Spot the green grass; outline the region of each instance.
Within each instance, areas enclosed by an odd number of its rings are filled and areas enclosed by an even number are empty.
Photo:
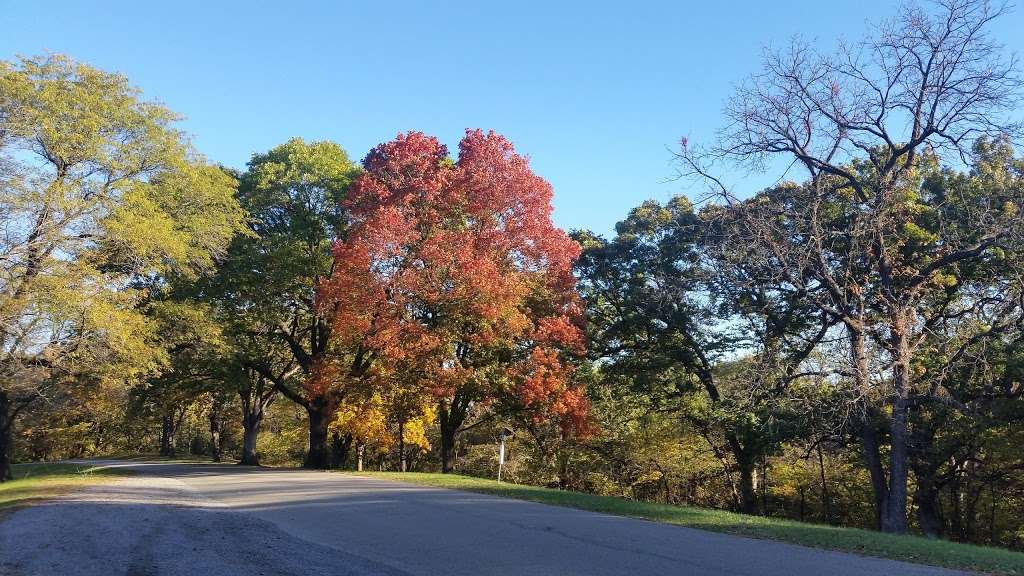
[[[69,492],[82,486],[110,480],[115,476],[127,474],[126,470],[98,467],[87,464],[32,463],[34,464],[17,464],[12,467],[14,479],[0,484],[0,518],[17,508]]]
[[[360,472],[353,474],[404,481],[415,484],[461,490],[636,518],[706,530],[763,539],[777,540],[808,546],[958,569],[1018,576],[1024,575],[1024,554],[1003,549],[962,544],[913,536],[894,536],[871,531],[799,522],[791,520],[751,516],[716,510],[639,502],[618,498],[505,483],[465,476],[422,473]]]

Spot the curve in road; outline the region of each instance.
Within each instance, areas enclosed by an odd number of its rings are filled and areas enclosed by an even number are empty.
[[[721,534],[572,509],[343,474],[299,470],[257,469],[227,465],[109,462],[135,469],[139,474],[48,503],[17,511],[0,524],[0,576],[29,576],[62,574],[139,576],[213,574],[226,576],[289,575],[382,575],[616,576],[620,575],[765,576],[819,575],[836,576],[950,576],[961,572]]]

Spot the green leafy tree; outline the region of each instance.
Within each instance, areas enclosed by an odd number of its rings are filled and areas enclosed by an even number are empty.
[[[765,273],[756,266],[741,266],[716,209],[701,217],[686,198],[678,197],[663,205],[648,200],[616,226],[617,235],[611,242],[582,232],[577,237],[585,249],[578,266],[592,328],[591,338],[607,373],[617,374],[641,390],[659,410],[674,410],[699,433],[738,480],[733,486],[736,508],[749,513],[758,512],[756,466],[795,430],[785,424],[787,414],[777,399],[789,384],[803,375],[800,368],[831,324],[793,301],[793,295],[762,281]]]
[[[979,213],[987,213],[982,230],[1001,236],[997,246],[945,270],[922,302],[921,316],[928,319],[927,329],[921,332],[910,367],[916,378],[911,401],[909,463],[915,479],[913,496],[918,527],[929,536],[949,536],[976,541],[980,538],[968,503],[977,502],[978,490],[1005,482],[1016,464],[1013,458],[1001,461],[992,458],[1006,438],[1006,429],[1018,426],[1024,405],[1019,384],[1021,355],[1024,350],[1024,279],[1020,272],[1024,246],[1020,235],[999,231],[1015,216],[1024,191],[1024,160],[1017,158],[1007,137],[994,139],[980,138],[974,145],[971,172],[944,170],[932,172],[922,183],[921,196],[929,201],[928,209],[921,211],[931,217],[914,226],[914,240],[922,250],[935,251],[939,237],[969,237],[979,233]],[[950,501],[966,503],[945,511],[941,501],[946,492]]]
[[[997,202],[966,205],[951,212],[941,198],[922,190],[921,183],[941,155],[969,159],[971,143],[979,137],[1019,133],[1020,125],[1011,118],[1022,88],[1016,64],[990,36],[991,26],[1006,10],[985,0],[940,0],[931,11],[917,5],[903,5],[896,17],[879,25],[860,42],[841,44],[834,53],[823,53],[799,39],[783,50],[766,52],[762,71],[740,85],[726,107],[729,125],[710,149],[683,143],[680,155],[684,174],[705,180],[724,204],[745,210],[744,234],[734,236],[734,243],[761,248],[757,259],[770,262],[778,273],[778,283],[792,286],[812,304],[844,326],[858,401],[854,415],[873,485],[880,529],[900,534],[908,528],[910,413],[922,388],[912,369],[923,330],[943,314],[930,302],[957,268],[986,257],[1020,230],[1020,218],[1011,207],[1021,203],[1002,195]],[[806,182],[800,186],[784,186],[744,203],[714,172],[717,161],[761,170],[772,160],[780,160],[805,172]],[[884,386],[873,377],[878,365],[892,367]],[[889,436],[888,456],[884,459],[879,430]],[[871,340],[885,358],[873,364]]]
[[[0,480],[9,477],[10,439],[14,418],[49,389],[76,380],[133,381],[163,368],[168,357],[156,337],[156,325],[140,309],[147,292],[132,282],[171,274],[195,275],[211,268],[243,221],[244,215],[234,197],[235,181],[221,170],[204,163],[174,124],[178,117],[162,106],[144,100],[122,75],[107,73],[58,55],[0,63],[0,218],[5,233],[0,238],[0,321],[3,343],[0,355]]]
[[[170,296],[161,300],[154,299],[146,305],[146,313],[155,323],[159,341],[167,355],[167,364],[160,372],[145,379],[133,388],[132,407],[137,417],[150,416],[159,421],[161,431],[159,453],[164,456],[174,456],[179,452],[176,443],[181,425],[189,410],[223,390],[223,383],[229,375],[224,359],[230,357],[231,349],[224,337],[223,328],[212,308],[206,304],[187,299],[176,299]],[[211,432],[216,434],[218,425],[214,421]]]
[[[344,235],[349,222],[340,202],[358,170],[339,145],[329,142],[306,142],[294,138],[264,154],[254,154],[246,172],[240,176],[239,200],[249,214],[251,234],[237,237],[226,260],[213,279],[200,292],[213,303],[227,323],[226,330],[234,348],[235,375],[231,379],[242,400],[246,438],[243,462],[256,464],[255,443],[263,413],[278,393],[303,407],[309,416],[310,441],[305,464],[310,467],[325,468],[329,462],[328,429],[340,400],[329,395],[311,394],[304,385],[331,345],[331,324],[315,306],[316,287],[331,274],[334,261],[330,251],[333,242]]]

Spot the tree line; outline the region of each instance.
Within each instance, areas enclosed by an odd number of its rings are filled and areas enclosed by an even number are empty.
[[[250,465],[297,463],[310,467],[494,473],[497,432],[513,427],[508,479],[628,497],[1015,547],[1024,546],[1024,454],[1021,450],[1024,289],[1019,264],[1024,252],[1024,160],[1016,152],[1021,83],[1015,62],[988,33],[1005,9],[980,0],[942,0],[925,9],[909,5],[863,37],[827,52],[800,40],[764,55],[762,70],[738,86],[725,108],[726,127],[706,145],[682,140],[676,156],[679,173],[698,193],[640,204],[608,236],[580,229],[568,234],[551,223],[552,188],[498,133],[468,130],[453,154],[434,137],[411,131],[376,147],[357,165],[336,143],[294,139],[252,158],[243,172],[212,164],[195,151],[170,110],[144,99],[124,78],[57,55],[0,63],[0,195],[3,339],[0,367],[0,479],[9,476],[9,462],[115,453],[200,454]],[[777,183],[752,195],[729,179],[746,170],[777,175]]]

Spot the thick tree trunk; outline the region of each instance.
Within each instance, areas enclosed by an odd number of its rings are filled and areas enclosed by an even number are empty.
[[[12,479],[11,463],[13,448],[12,434],[13,424],[13,419],[12,415],[13,409],[12,404],[6,392],[0,391],[0,483]]]
[[[558,478],[559,488],[563,490],[569,489],[569,459],[567,455],[559,454],[558,457],[559,464],[558,469]],[[666,504],[671,504],[671,488],[667,475],[663,475]]]
[[[939,489],[928,480],[919,478],[914,495],[914,502],[917,508],[916,514],[918,521],[919,527],[924,535],[930,538],[941,538],[944,532],[945,524],[941,514],[941,508],[939,504]]]
[[[259,466],[259,460],[257,450],[257,441],[262,418],[262,412],[253,412],[243,415],[243,449],[239,464],[244,465]]]
[[[357,446],[357,471],[363,471],[364,467],[365,444],[363,442],[359,442]]]
[[[865,463],[871,479],[874,501],[876,528],[882,531],[888,511],[889,488],[887,475],[882,461],[880,440],[874,423],[876,412],[871,405],[865,404],[860,406],[860,411],[856,425],[856,430],[860,443]],[[850,348],[854,371],[855,389],[866,396],[870,388],[866,338],[862,330],[848,325],[850,340]]]
[[[866,466],[868,469],[872,485],[877,529],[882,530],[882,521],[888,506],[888,483],[886,473],[883,466],[878,435],[872,422],[866,420],[858,424],[859,438]]]
[[[740,512],[754,515],[758,514],[757,483],[757,466],[756,459],[749,454],[735,434],[729,433],[726,438],[729,449],[736,463],[739,477],[739,500],[737,504]]]
[[[167,457],[172,457],[176,455],[176,441],[175,418],[173,413],[167,413],[163,415],[161,425],[161,438],[159,455]]]
[[[345,467],[351,448],[353,437],[351,433],[341,435],[336,431],[332,433],[331,446],[331,467],[340,469]]]
[[[449,473],[453,471],[455,467],[455,446],[457,431],[457,427],[451,426],[447,426],[442,422],[441,431],[441,461],[443,473]]]
[[[211,458],[213,462],[222,462],[222,443],[221,439],[222,423],[222,403],[215,400],[211,407],[209,414],[209,420],[211,443]]]
[[[338,431],[334,430],[330,435],[329,446],[329,462],[328,467],[333,469],[338,468],[340,464],[343,441]]]
[[[309,447],[303,464],[303,468],[318,469],[329,469],[330,457],[328,442],[328,428],[332,414],[325,407],[318,404],[311,404],[307,409],[309,424]]]
[[[439,402],[438,411],[438,418],[441,435],[441,461],[443,474],[453,472],[456,464],[456,443],[457,437],[467,417],[472,403],[468,396],[461,391],[457,391],[450,400],[443,400]]]
[[[892,533],[906,533],[907,523],[908,483],[906,435],[907,437],[907,417],[905,408],[896,408],[893,415],[892,434],[892,444],[890,448],[890,461],[889,494],[888,506],[882,520],[882,531]]]
[[[211,428],[211,459],[213,462],[218,463],[222,461],[222,449],[221,432],[219,428]]]
[[[892,409],[890,428],[889,496],[881,527],[883,532],[896,533],[905,533],[907,528],[908,483],[909,411],[909,398],[911,381],[910,366],[910,352],[906,336],[900,330],[906,324],[897,318],[891,342],[894,357],[893,380],[895,397]]]
[[[106,442],[107,442],[103,425],[98,423],[95,427],[93,436],[94,448],[95,452],[100,453],[105,452]]]
[[[962,519],[962,495],[960,478],[958,473],[951,481],[949,492],[949,506],[950,534],[952,538],[962,540],[966,539],[966,533]]]
[[[766,516],[770,515],[769,494],[769,481],[767,461],[766,457],[762,455],[761,460],[761,472],[759,486],[761,498],[761,506],[760,510],[761,514]]]
[[[977,508],[981,498],[983,486],[976,482],[978,462],[974,459],[970,459],[966,464],[965,482],[962,484],[965,489],[965,500],[966,510],[964,510],[965,522],[965,527],[964,541],[973,542],[977,542],[978,530],[978,523],[981,518]]]
[[[739,482],[740,496],[740,510],[742,513],[754,515],[758,514],[757,484],[756,475],[756,464],[745,458],[738,461]]]
[[[250,371],[246,373],[248,385],[238,390],[241,407],[243,431],[243,449],[239,464],[256,466],[260,466],[257,450],[257,442],[261,424],[267,407],[273,402],[277,392],[272,388],[268,389],[268,381],[260,374]]]

